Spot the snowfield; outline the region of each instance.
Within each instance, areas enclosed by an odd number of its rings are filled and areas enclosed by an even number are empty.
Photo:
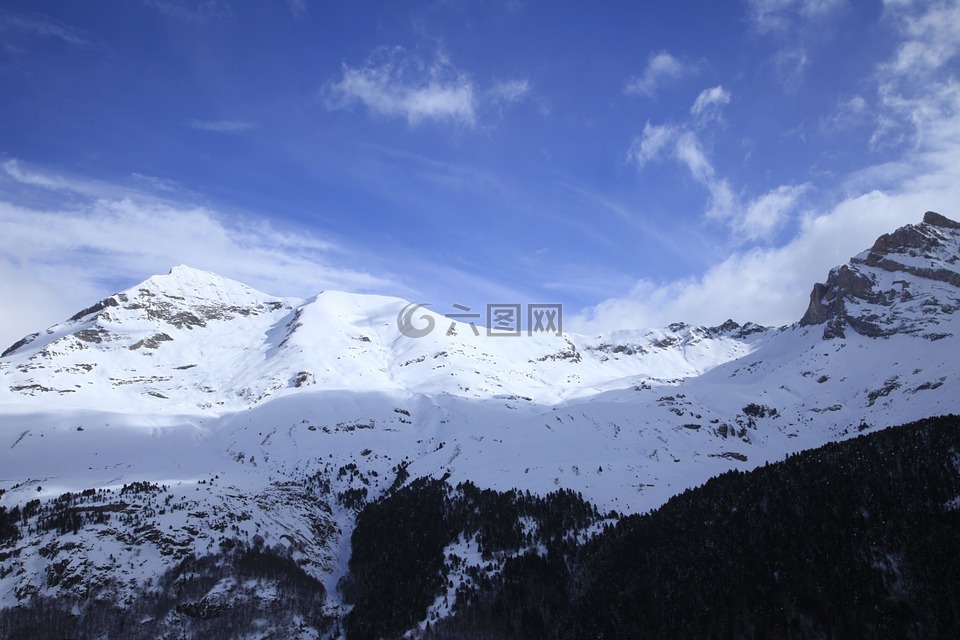
[[[602,511],[643,512],[729,468],[749,469],[823,443],[933,415],[960,412],[958,375],[960,288],[936,269],[959,277],[960,230],[926,222],[913,227],[936,247],[895,246],[878,267],[865,251],[848,266],[869,282],[869,295],[827,283],[821,306],[830,306],[832,320],[774,328],[728,323],[714,329],[677,324],[658,330],[624,330],[596,336],[540,334],[506,337],[477,336],[463,323],[449,336],[450,319],[426,310],[438,328],[422,339],[400,333],[396,317],[409,302],[394,298],[326,291],[306,300],[273,297],[214,274],[180,266],[106,299],[69,320],[23,340],[0,357],[0,505],[9,508],[93,490],[81,503],[89,516],[98,505],[114,517],[61,534],[35,527],[0,555],[0,607],[11,607],[35,594],[83,596],[92,590],[121,603],[188,554],[212,553],[229,537],[282,545],[325,587],[332,616],[343,612],[336,585],[345,573],[355,510],[393,485],[401,468],[412,478],[431,476],[503,490],[517,487],[541,494],[565,487],[579,492]],[[891,330],[875,337],[853,330],[859,320]],[[245,586],[225,582],[217,587],[220,598]],[[846,328],[842,336],[824,338],[830,324]],[[470,541],[462,541],[460,555],[470,557]],[[888,270],[899,257],[903,271]]]

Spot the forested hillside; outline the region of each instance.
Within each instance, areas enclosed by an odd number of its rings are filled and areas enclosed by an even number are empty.
[[[586,544],[571,545],[563,533],[584,524],[555,520],[537,545],[493,544],[489,548],[513,551],[502,562],[459,591],[451,616],[428,628],[428,638],[484,638],[863,637],[957,637],[960,621],[960,417],[950,416],[919,421],[804,452],[747,473],[729,472],[675,498],[653,513],[625,517]],[[496,508],[443,509],[448,492],[435,481],[422,481],[372,506],[361,516],[354,539],[354,575],[366,576],[363,567],[376,566],[379,589],[366,592],[348,619],[352,637],[397,636],[403,626],[409,627],[445,581],[440,551],[458,530],[478,530],[476,519],[502,518],[513,523],[525,512],[523,496],[500,494]],[[382,610],[406,599],[420,599],[404,618]],[[380,562],[370,557],[370,549],[381,549]],[[383,536],[373,543],[374,521]],[[445,531],[431,538],[431,526]],[[435,513],[422,510],[426,503],[434,505]],[[395,531],[405,532],[398,547]]]

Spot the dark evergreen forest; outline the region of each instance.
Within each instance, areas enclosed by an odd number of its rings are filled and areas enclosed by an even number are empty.
[[[624,517],[585,544],[573,544],[568,535],[576,524],[562,517],[567,508],[586,509],[567,495],[567,502],[548,497],[537,502],[539,547],[514,556],[458,594],[454,615],[429,626],[428,639],[471,638],[819,638],[960,637],[960,418],[950,415],[892,428],[802,453],[747,473],[731,471],[676,497],[652,513]],[[440,588],[444,577],[441,548],[457,531],[482,529],[487,521],[510,522],[532,507],[521,494],[502,494],[460,504],[436,481],[420,480],[366,508],[353,541],[356,608],[346,622],[351,638],[394,637],[420,619]],[[490,549],[518,550],[506,527],[487,539]]]
[[[542,497],[519,491],[498,492],[432,478],[409,479],[401,466],[395,485],[382,497],[361,507],[353,537],[349,569],[340,586],[352,609],[342,621],[324,615],[325,589],[278,548],[226,540],[219,554],[200,558],[189,556],[139,598],[122,604],[96,600],[67,603],[41,597],[0,613],[0,638],[149,638],[169,632],[172,621],[182,637],[229,638],[255,634],[260,620],[279,622],[289,632],[309,630],[320,638],[345,634],[351,640],[400,637],[426,620],[422,635],[430,640],[504,638],[571,640],[605,638],[960,638],[960,416],[945,416],[883,430],[801,453],[746,473],[731,471],[677,496],[653,512],[640,515],[601,514],[578,494],[563,489]],[[28,526],[64,533],[76,530],[101,512],[87,509],[81,518],[73,497],[0,512],[0,548],[26,533]],[[227,577],[277,584],[277,598],[222,605],[205,594]],[[470,560],[451,551],[468,542],[474,554]],[[429,613],[439,603],[452,614],[444,617]]]

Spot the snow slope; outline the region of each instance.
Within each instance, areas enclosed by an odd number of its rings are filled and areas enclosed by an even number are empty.
[[[344,571],[355,510],[391,486],[400,466],[413,478],[430,474],[498,489],[518,487],[542,494],[563,486],[575,490],[604,510],[643,512],[729,468],[745,469],[858,432],[960,410],[957,367],[960,296],[960,228],[951,221],[928,213],[923,223],[895,231],[814,286],[810,307],[800,323],[779,329],[729,323],[711,329],[678,324],[659,330],[626,330],[595,336],[538,333],[516,337],[475,336],[470,327],[423,309],[436,330],[421,338],[407,337],[398,328],[398,316],[409,304],[401,299],[326,291],[306,300],[273,297],[216,275],[181,266],[104,300],[64,322],[15,344],[0,357],[0,503],[9,509],[35,498],[51,500],[67,491],[98,490],[119,516],[63,535],[36,527],[0,556],[0,606],[10,606],[36,593],[82,597],[91,584],[119,602],[188,553],[207,554],[227,536],[283,545],[327,587],[331,614],[342,612],[335,586]],[[69,559],[53,582],[48,578],[59,557]],[[134,482],[157,485],[142,491],[123,490]]]

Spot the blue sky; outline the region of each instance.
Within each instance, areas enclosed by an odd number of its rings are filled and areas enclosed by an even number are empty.
[[[223,274],[277,295],[309,296],[325,288],[399,295],[449,312],[455,302],[481,308],[487,302],[557,302],[565,304],[565,328],[592,331],[733,319],[782,325],[800,318],[812,283],[888,230],[919,219],[928,208],[960,218],[960,85],[957,81],[960,15],[957,2],[809,0],[742,0],[738,2],[405,2],[169,0],[58,2],[12,0],[0,7],[0,292],[23,308],[0,322],[0,343],[57,322],[91,301],[182,263]]]

